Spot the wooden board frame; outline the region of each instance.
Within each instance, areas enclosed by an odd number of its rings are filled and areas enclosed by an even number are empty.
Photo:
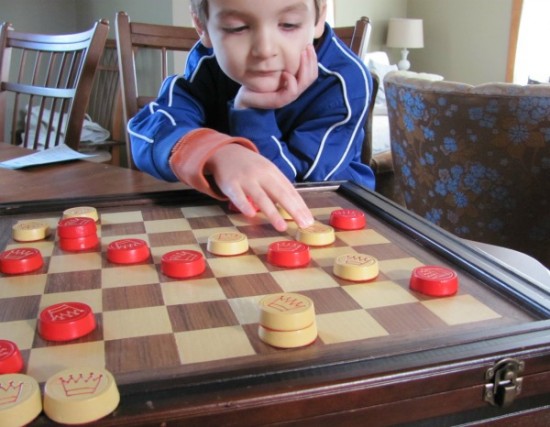
[[[198,375],[191,380],[180,381],[176,378],[122,388],[123,401],[115,416],[100,421],[98,425],[143,425],[186,420],[190,423],[235,423],[242,425],[299,422],[313,425],[318,422],[334,420],[360,426],[366,415],[378,420],[374,425],[422,422],[428,418],[435,426],[439,422],[461,422],[498,417],[529,417],[536,413],[544,419],[549,415],[540,408],[550,404],[550,304],[549,291],[520,272],[498,261],[380,196],[351,183],[315,184],[298,186],[300,191],[336,191],[420,244],[467,271],[498,293],[529,311],[540,320],[503,329],[488,338],[484,330],[469,334],[469,342],[394,355],[363,355],[353,352],[313,365],[305,366],[297,361],[276,365],[273,370],[259,372],[253,367],[245,367],[226,376]],[[0,205],[0,214],[7,216],[53,210],[79,205],[105,206],[173,203],[177,199],[186,204],[206,201],[202,195],[191,190],[184,191],[62,200],[56,200]],[[482,399],[485,371],[504,357],[515,357],[525,362],[524,389],[515,403],[508,408],[498,408],[487,405]],[[34,424],[46,425],[50,422],[42,417]],[[0,243],[5,246],[6,234],[4,228]]]

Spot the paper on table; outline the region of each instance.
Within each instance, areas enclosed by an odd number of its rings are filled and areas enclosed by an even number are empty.
[[[60,145],[41,151],[2,162],[0,162],[0,167],[10,169],[19,169],[34,166],[80,159],[93,157],[96,155],[87,155],[73,150],[66,145],[60,143]]]

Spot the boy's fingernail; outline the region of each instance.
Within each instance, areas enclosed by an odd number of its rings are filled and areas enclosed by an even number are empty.
[[[308,216],[306,217],[304,217],[300,218],[299,224],[301,228],[305,228],[309,227],[314,224],[314,220],[312,217]]]

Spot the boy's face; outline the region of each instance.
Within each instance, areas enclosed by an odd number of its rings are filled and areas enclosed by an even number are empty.
[[[301,52],[323,33],[326,12],[324,8],[316,24],[314,0],[209,0],[209,18],[205,29],[194,19],[203,43],[208,47],[213,47],[220,67],[232,79],[256,92],[273,92],[279,88],[281,72],[285,70],[296,76],[300,63]]]

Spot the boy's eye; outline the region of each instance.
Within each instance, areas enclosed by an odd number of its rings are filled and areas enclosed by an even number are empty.
[[[225,27],[224,26],[223,31],[230,34],[236,34],[244,32],[248,27],[246,26],[237,26],[235,27]]]
[[[285,30],[292,30],[296,29],[300,27],[300,24],[290,23],[283,23],[279,25]]]

